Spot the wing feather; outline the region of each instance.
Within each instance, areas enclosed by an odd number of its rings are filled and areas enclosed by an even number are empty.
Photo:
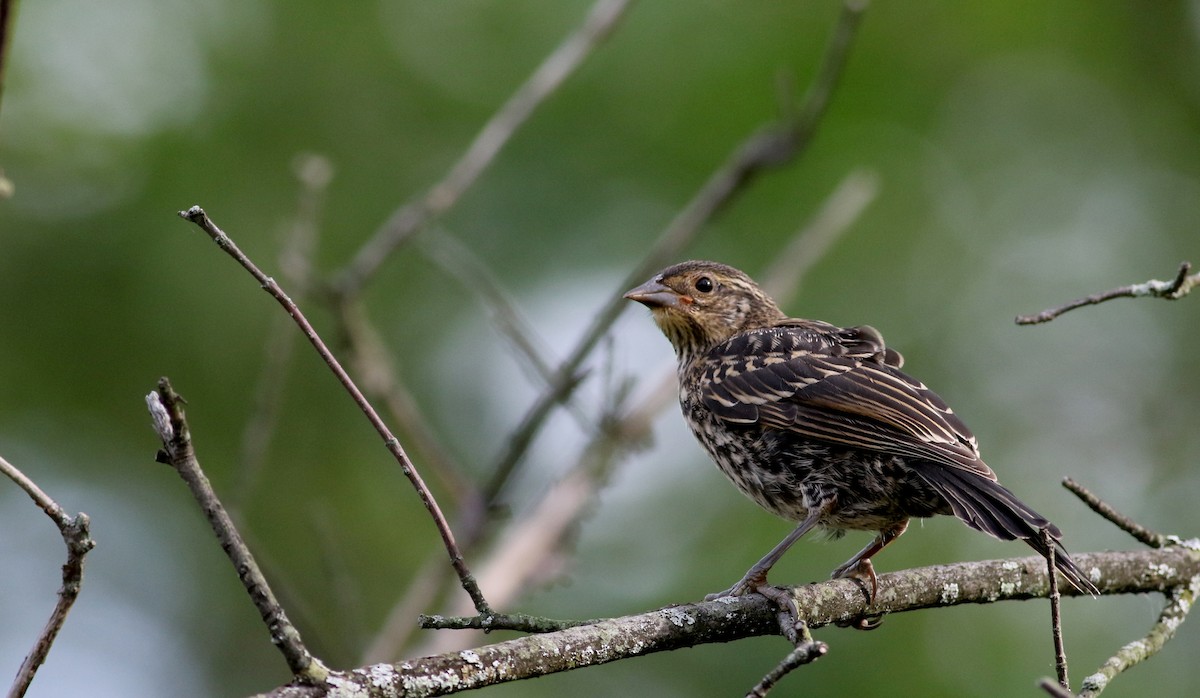
[[[969,471],[994,481],[996,475],[981,461],[975,437],[939,396],[900,370],[901,356],[885,346],[878,332],[868,327],[841,329],[821,322],[797,324],[743,332],[711,350],[708,368],[700,378],[702,400],[719,418],[738,423],[756,423],[789,430],[816,440],[930,461]]]

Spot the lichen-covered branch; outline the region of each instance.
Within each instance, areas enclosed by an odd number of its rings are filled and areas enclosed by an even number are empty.
[[[437,696],[685,647],[779,633],[775,607],[763,597],[755,594],[671,607],[471,649],[386,664],[376,664],[333,675],[324,687],[285,686],[264,695],[272,698],[345,695],[368,696]],[[980,604],[1047,597],[1049,587],[1044,558],[1035,557],[962,563],[881,574],[875,603],[867,604],[857,583],[844,579],[791,588],[802,620],[812,629],[874,615],[965,604]],[[1076,562],[1091,575],[1103,595],[1155,592],[1165,593],[1191,585],[1200,574],[1200,542],[1194,541],[1160,549],[1075,555]],[[1080,595],[1071,587],[1062,590],[1065,595]]]
[[[1185,586],[1174,587],[1168,594],[1168,602],[1161,613],[1158,620],[1145,637],[1127,644],[1105,662],[1098,671],[1084,678],[1080,693],[1080,698],[1096,698],[1116,675],[1149,658],[1162,649],[1171,640],[1193,606],[1200,591],[1200,576],[1196,576]]]

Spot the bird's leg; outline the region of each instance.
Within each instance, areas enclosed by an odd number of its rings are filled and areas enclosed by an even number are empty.
[[[835,569],[831,575],[832,579],[850,577],[864,582],[868,603],[872,603],[878,591],[877,578],[870,558],[882,550],[904,533],[908,525],[906,520],[888,528],[881,530],[871,543],[865,547],[847,562]]]
[[[749,569],[740,581],[727,590],[706,596],[704,600],[712,600],[728,596],[740,596],[752,592],[757,592],[778,603],[785,602],[787,595],[780,590],[767,584],[767,575],[770,570],[795,542],[811,530],[832,510],[836,503],[836,499],[831,497],[821,502],[819,506],[810,509],[806,518],[777,545]]]

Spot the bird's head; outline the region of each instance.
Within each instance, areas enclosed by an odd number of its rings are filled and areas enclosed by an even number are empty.
[[[627,292],[624,297],[639,302],[651,309],[656,323],[670,341],[682,360],[705,352],[741,331],[769,326],[775,321],[787,318],[772,300],[744,273],[727,265],[706,261],[688,261],[668,267],[643,284]]]

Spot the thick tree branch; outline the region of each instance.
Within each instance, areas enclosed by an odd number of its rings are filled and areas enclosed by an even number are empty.
[[[58,600],[42,632],[20,667],[8,694],[8,698],[19,698],[25,694],[38,669],[45,660],[75,601],[81,591],[85,556],[96,545],[90,535],[90,518],[83,512],[71,517],[56,501],[51,498],[32,480],[2,457],[0,457],[0,472],[24,490],[58,527],[67,548],[67,560],[62,569],[62,585],[58,593]]]
[[[350,695],[352,688],[370,696],[437,696],[690,646],[780,633],[775,607],[761,596],[755,594],[671,607],[451,653],[363,667],[336,675],[323,687],[284,686],[263,696],[280,697]],[[879,592],[873,604],[867,606],[859,586],[851,580],[833,580],[789,589],[800,610],[801,620],[812,628],[859,619],[868,616],[966,604],[987,604],[999,601],[1044,598],[1050,593],[1044,558],[1038,557],[963,563],[879,574]],[[1075,555],[1076,562],[1091,574],[1104,595],[1156,592],[1163,593],[1196,584],[1200,575],[1200,540],[1161,549]],[[1065,595],[1081,595],[1072,587],[1062,589]]]

